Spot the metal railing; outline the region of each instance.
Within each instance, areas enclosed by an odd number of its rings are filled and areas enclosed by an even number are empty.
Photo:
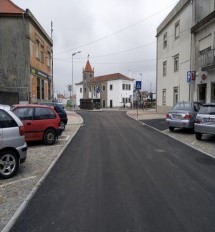
[[[212,49],[201,55],[200,54],[199,60],[199,64],[202,69],[213,68],[214,68],[215,64],[215,48]]]

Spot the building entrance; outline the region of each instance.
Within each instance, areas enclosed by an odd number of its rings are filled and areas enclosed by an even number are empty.
[[[206,102],[206,97],[207,91],[206,93],[207,85],[208,84],[199,84],[198,87],[198,101],[202,103],[203,104],[207,103]]]

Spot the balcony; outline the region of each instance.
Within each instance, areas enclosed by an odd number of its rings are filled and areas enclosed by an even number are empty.
[[[199,60],[199,64],[201,68],[202,71],[208,71],[214,69],[215,69],[215,48],[214,48],[210,50],[201,55],[200,54]]]

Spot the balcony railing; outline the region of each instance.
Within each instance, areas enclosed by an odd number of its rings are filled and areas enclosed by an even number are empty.
[[[202,70],[203,71],[212,70],[210,69],[215,69],[215,48],[212,49],[201,55],[200,55],[199,59],[199,63]]]

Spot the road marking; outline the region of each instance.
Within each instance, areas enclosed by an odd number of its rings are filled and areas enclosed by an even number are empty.
[[[1,185],[0,184],[1,189],[3,187],[7,187],[8,186],[19,182],[28,180],[36,178],[38,176],[33,176],[25,178],[18,180],[14,181]]]

